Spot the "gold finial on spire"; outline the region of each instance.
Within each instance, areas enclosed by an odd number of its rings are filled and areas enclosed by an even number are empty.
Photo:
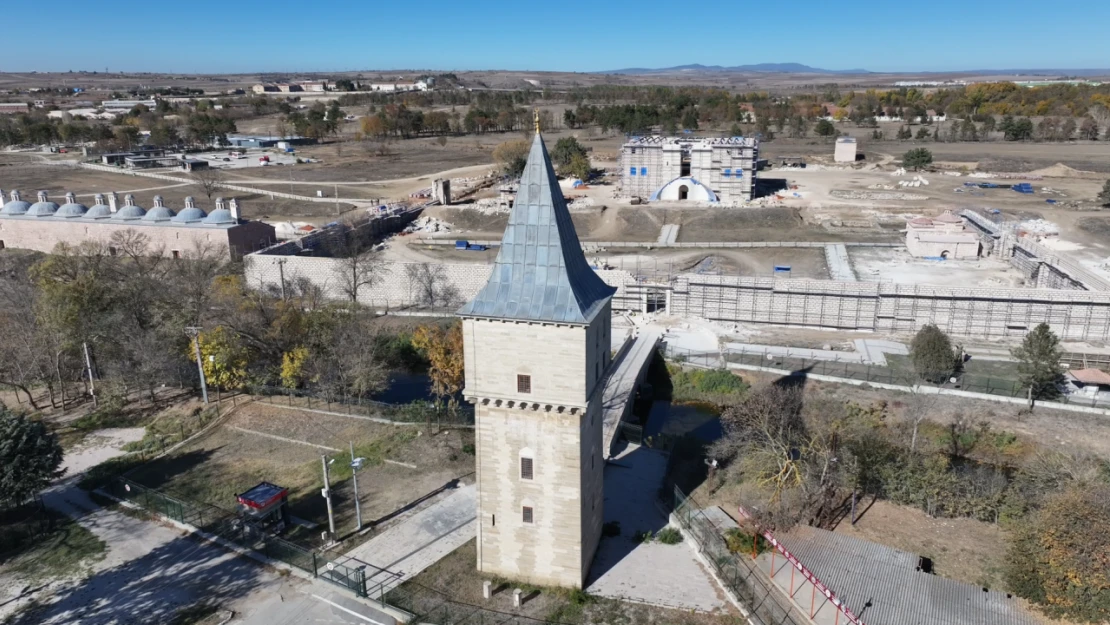
[[[540,116],[538,108],[534,108],[534,120],[535,130],[536,134],[539,134],[541,130],[540,127]]]

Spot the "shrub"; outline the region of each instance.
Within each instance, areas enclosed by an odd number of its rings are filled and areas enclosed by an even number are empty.
[[[656,534],[655,539],[659,542],[666,545],[673,545],[681,543],[683,539],[681,532],[676,528],[668,526],[661,530]]]
[[[653,541],[654,537],[652,532],[644,530],[645,531],[638,531],[633,534],[633,542],[637,544],[649,543]]]
[[[917,333],[911,343],[911,354],[914,370],[921,379],[934,383],[944,383],[956,369],[956,358],[949,337],[934,324],[926,324]]]
[[[766,541],[761,537],[756,538],[750,533],[745,532],[741,529],[737,528],[732,528],[725,533],[725,540],[727,548],[731,553],[738,554],[748,554],[752,552],[753,548],[753,540],[756,540],[755,549],[756,554],[762,553],[768,549]]]

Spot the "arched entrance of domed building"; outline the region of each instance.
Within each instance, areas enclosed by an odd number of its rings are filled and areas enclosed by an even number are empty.
[[[678,190],[678,200],[687,200],[689,193],[689,188],[685,185],[681,185]]]

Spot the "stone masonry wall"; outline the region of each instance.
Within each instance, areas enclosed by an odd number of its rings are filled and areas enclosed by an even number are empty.
[[[462,264],[382,263],[379,280],[371,286],[360,289],[359,302],[365,305],[378,308],[395,308],[418,307],[448,308],[460,306],[474,296],[488,280],[493,265]],[[280,293],[283,271],[286,286],[299,279],[304,279],[319,287],[327,298],[338,300],[346,298],[340,273],[344,268],[344,260],[332,258],[251,254],[244,258],[245,281],[251,288]],[[635,280],[629,272],[621,270],[603,270],[596,273],[607,283],[618,288],[614,308],[623,308],[618,303],[633,295],[626,293],[625,285],[634,284]],[[639,295],[628,306],[638,307]]]

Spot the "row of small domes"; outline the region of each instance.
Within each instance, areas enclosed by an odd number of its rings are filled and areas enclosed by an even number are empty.
[[[124,205],[117,210],[118,198],[116,193],[109,194],[107,205],[103,194],[95,194],[95,205],[90,208],[77,202],[75,194],[66,193],[66,203],[60,206],[49,200],[47,192],[38,191],[38,201],[33,204],[22,200],[18,191],[12,191],[8,202],[0,210],[0,216],[52,217],[130,220],[141,220],[147,222],[160,222],[221,224],[236,223],[238,219],[238,204],[236,199],[230,200],[230,209],[225,207],[223,198],[216,198],[216,208],[210,214],[196,207],[193,197],[185,197],[185,207],[178,213],[165,206],[162,196],[154,196],[155,206],[148,210],[136,205],[133,194],[124,195]],[[4,192],[0,189],[0,202]]]

